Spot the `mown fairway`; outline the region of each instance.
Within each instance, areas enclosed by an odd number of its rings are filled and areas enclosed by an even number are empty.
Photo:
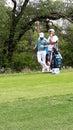
[[[60,73],[62,74],[56,75],[45,73],[38,73],[36,72],[20,74],[8,74],[0,75],[0,130],[73,130],[73,70],[71,71],[64,71]]]

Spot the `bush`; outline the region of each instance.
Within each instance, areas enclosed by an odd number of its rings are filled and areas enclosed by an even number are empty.
[[[13,57],[12,68],[16,71],[21,71],[23,69],[28,67],[28,68],[32,70],[36,69],[40,69],[40,67],[38,63],[37,62],[36,53],[32,52],[21,52],[20,54],[16,53],[15,53]]]

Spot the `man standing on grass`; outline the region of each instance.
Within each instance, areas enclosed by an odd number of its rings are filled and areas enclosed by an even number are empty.
[[[47,41],[45,37],[44,38],[44,33],[42,31],[40,34],[39,32],[39,37],[35,46],[33,49],[37,48],[38,52],[37,50],[37,59],[40,64],[41,64],[42,68],[42,72],[45,72],[45,70],[49,71],[49,69],[47,65],[46,64],[46,49],[45,49],[47,45]]]
[[[49,71],[51,71],[50,64],[51,66],[52,56],[53,49],[56,49],[58,52],[58,38],[55,34],[55,30],[54,29],[50,29],[49,32],[50,35],[49,36],[47,41],[48,45],[48,52],[46,57],[47,63],[47,64],[49,67]]]

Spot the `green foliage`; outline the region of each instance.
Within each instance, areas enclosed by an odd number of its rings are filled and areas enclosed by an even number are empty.
[[[20,71],[26,68],[28,68],[32,70],[35,69],[33,70],[37,69],[36,70],[38,69],[39,71],[40,67],[40,66],[37,61],[36,52],[37,54],[36,49],[34,52],[33,49],[34,45],[35,46],[38,36],[37,32],[35,30],[34,34],[32,30],[29,30],[25,35],[25,36],[24,38],[23,36],[21,43],[20,41],[18,45],[17,43],[16,51],[14,53],[12,63],[12,68],[17,71]],[[24,39],[25,38],[25,41]]]
[[[69,24],[67,28],[66,29],[66,34],[65,39],[69,42],[72,47],[73,45],[73,24]]]
[[[63,35],[64,40],[63,38],[61,41],[61,47],[63,58],[63,64],[66,66],[72,66],[73,68],[73,25],[69,25],[69,27],[67,27],[65,31],[66,31],[66,34]]]
[[[72,59],[73,55],[73,48],[70,44],[70,43],[64,40],[61,40],[60,49],[61,47],[61,52],[63,59],[62,59],[64,67],[65,66],[72,66],[73,68],[73,57]]]
[[[35,66],[37,66],[36,57],[36,55],[32,52],[28,50],[29,51],[24,52],[17,54],[19,53],[14,54],[13,61],[13,69],[15,69],[17,71],[21,71],[23,69],[27,68],[27,67],[32,70],[38,67]]]
[[[6,7],[1,3],[0,4],[0,19],[1,17],[0,22],[0,41],[4,42],[8,37],[9,32],[10,18],[9,14],[10,12],[9,13],[10,9]]]
[[[4,0],[1,0],[0,3],[0,41],[0,67],[2,66],[6,67],[13,67],[14,69],[19,71],[20,70],[27,66],[32,69],[33,68],[38,68],[36,62],[36,53],[31,51],[38,37],[38,33],[36,32],[37,28],[37,24],[34,22],[38,20],[41,21],[41,31],[45,31],[46,33],[46,25],[47,27],[47,32],[49,27],[54,27],[57,32],[57,28],[53,26],[53,24],[50,25],[49,21],[53,19],[56,20],[60,18],[61,17],[60,14],[64,16],[65,14],[68,18],[68,16],[71,16],[70,18],[72,18],[72,5],[70,3],[69,5],[58,0],[54,1],[53,0],[37,1],[29,2],[29,3],[24,9],[20,4],[20,10],[17,10],[17,8],[14,12],[13,9],[6,6],[5,5]],[[71,30],[69,31],[68,29],[67,33],[64,38],[63,42],[66,43],[64,47],[65,53],[63,50],[62,53],[64,61],[63,63],[66,65],[71,65],[72,67],[73,61],[71,60],[73,55],[72,50],[72,45],[73,37],[71,34]],[[39,19],[37,18],[41,16],[45,16],[45,19],[39,18]],[[33,58],[32,59],[32,55],[34,55],[34,62],[32,62]],[[48,23],[46,23],[47,19],[47,15],[48,17]],[[69,45],[67,44],[71,44],[71,48]],[[66,54],[68,59],[66,60]],[[21,13],[21,9],[22,7],[22,11]],[[35,19],[35,20],[32,19],[36,18]],[[63,39],[62,36],[61,39]],[[68,53],[69,51],[70,55]],[[11,61],[13,62],[12,64],[11,62]],[[46,35],[48,35],[47,33]],[[47,36],[46,37],[47,39]],[[10,58],[10,61],[9,60]]]
[[[6,56],[6,55],[3,54],[3,49],[7,48],[6,47],[6,44],[4,47],[4,43],[7,39],[9,35],[9,27],[11,19],[10,18],[10,11],[11,9],[5,6],[4,1],[0,1],[0,69],[3,65],[3,67],[8,67],[9,65],[8,60]]]

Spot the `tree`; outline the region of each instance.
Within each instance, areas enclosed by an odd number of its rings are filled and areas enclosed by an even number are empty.
[[[11,0],[13,4],[13,7],[11,11],[10,20],[11,18],[9,25],[9,31],[8,36],[4,43],[3,55],[6,55],[9,62],[10,64],[12,60],[13,53],[15,50],[16,46],[21,39],[25,33],[27,31],[32,27],[33,23],[35,23],[37,21],[45,20],[45,22],[48,18],[48,22],[49,24],[50,20],[57,20],[61,18],[66,19],[67,19],[71,22],[73,22],[73,16],[72,12],[73,10],[72,5],[67,6],[66,4],[61,1],[60,2],[58,1],[46,0],[45,1],[41,0],[30,2],[30,0]],[[67,12],[68,10],[68,14]]]
[[[5,1],[1,0],[0,3],[0,68],[4,62],[5,58],[4,54],[2,53],[4,49],[4,47],[3,43],[4,43],[7,38],[8,40],[9,35],[9,31],[10,19],[10,13],[11,9],[8,7],[9,8],[5,7],[4,2]]]
[[[63,53],[64,57],[63,55],[64,59],[64,64],[67,66],[72,66],[73,68],[73,24],[69,24],[69,25],[66,29],[66,34],[63,35],[64,39],[66,43],[64,46],[65,46],[65,50],[64,48]]]

